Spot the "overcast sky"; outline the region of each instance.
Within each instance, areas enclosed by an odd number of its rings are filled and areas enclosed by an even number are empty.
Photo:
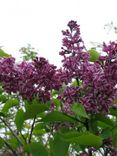
[[[107,35],[104,29],[104,25],[112,21],[116,24],[117,22],[117,0],[0,0],[0,46],[3,46],[3,49],[12,54],[16,57],[18,57],[18,51],[22,46],[26,46],[29,43],[39,51],[39,56],[44,56],[49,59],[51,63],[59,64],[61,58],[58,55],[61,48],[61,30],[66,28],[66,26],[69,20],[76,20],[81,26],[81,31],[82,37],[87,45],[90,41],[101,42],[104,40],[109,40],[117,37],[114,35]]]

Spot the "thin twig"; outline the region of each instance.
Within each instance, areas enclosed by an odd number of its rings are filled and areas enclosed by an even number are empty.
[[[65,113],[63,113],[63,114],[72,119],[75,121],[82,123],[84,126],[85,124],[86,123],[82,121],[69,115]]]
[[[32,124],[30,133],[28,143],[31,143],[31,140],[33,131],[36,118],[35,116]]]
[[[20,139],[17,135],[12,129],[9,125],[4,119],[0,117],[1,121],[5,124],[13,135],[21,145],[23,145],[22,141]]]
[[[89,131],[89,126],[88,119],[86,119],[85,125],[87,130]]]
[[[101,150],[101,149],[98,150],[102,156],[104,156],[104,154]]]
[[[27,144],[27,141],[25,136],[20,132],[21,135],[26,144]]]
[[[16,152],[8,142],[7,142],[3,139],[2,139],[7,147],[11,150],[14,155],[14,156],[18,156]]]
[[[53,125],[50,130],[50,133],[48,135],[47,142],[46,140],[45,147],[47,147],[49,139],[50,139],[53,134],[53,129],[54,131],[53,127]]]
[[[79,86],[80,84],[78,78],[76,78],[77,85]]]

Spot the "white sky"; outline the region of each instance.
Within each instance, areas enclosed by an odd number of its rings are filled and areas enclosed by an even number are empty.
[[[26,46],[28,42],[39,51],[39,56],[44,56],[49,59],[51,63],[59,64],[61,58],[58,54],[60,50],[61,46],[61,38],[62,40],[61,31],[62,29],[66,29],[66,26],[69,20],[76,20],[81,26],[81,30],[82,36],[87,44],[91,41],[101,42],[104,40],[109,40],[117,37],[114,35],[107,35],[104,30],[104,25],[112,21],[116,24],[117,22],[117,0],[0,0],[0,44],[6,52],[13,54],[13,56],[18,57],[19,55],[18,51],[22,46]]]

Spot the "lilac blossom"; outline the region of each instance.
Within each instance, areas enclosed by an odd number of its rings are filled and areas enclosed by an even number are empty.
[[[66,71],[68,79],[68,83],[71,82],[72,78],[76,78],[80,76],[81,69],[80,71],[81,65],[85,62],[87,64],[89,60],[89,55],[86,51],[86,49],[84,45],[84,43],[80,35],[80,27],[77,23],[76,21],[70,21],[68,24],[68,26],[70,30],[67,29],[66,31],[62,31],[64,37],[63,40],[63,45],[61,49],[60,55],[63,56],[63,61],[62,59],[63,66],[63,70]]]
[[[62,94],[60,94],[58,98],[63,102],[62,108],[61,109],[63,112],[71,114],[71,108],[73,103],[77,101],[77,103],[80,96],[80,92],[79,87],[67,87]]]
[[[72,79],[75,79],[82,82],[81,86],[79,86],[79,91],[76,96],[72,96],[76,94],[73,90],[73,88],[69,87],[64,90],[59,97],[60,97],[63,103],[62,110],[66,112],[70,112],[70,108],[74,102],[79,102],[83,104],[87,112],[93,113],[104,112],[108,112],[109,108],[113,106],[115,97],[117,96],[117,90],[115,86],[116,86],[117,82],[117,44],[113,42],[111,42],[108,46],[104,43],[103,47],[103,51],[107,53],[107,55],[105,56],[100,56],[98,60],[94,63],[89,62],[89,54],[86,49],[83,41],[81,37],[80,36],[80,29],[78,24],[74,21],[70,21],[68,24],[70,31],[67,29],[66,31],[62,31],[64,36],[63,40],[63,44],[62,51],[59,53],[65,58],[61,61],[63,62],[63,67],[64,73],[68,73],[67,74],[65,82],[69,83],[67,84],[71,83]]]
[[[115,42],[111,42],[107,45],[106,43],[103,43],[103,51],[107,53],[108,59],[116,59],[117,61],[117,43]]]
[[[7,92],[17,92],[18,88],[18,84],[19,80],[18,71],[14,69],[14,67],[15,59],[11,57],[9,58],[0,58],[0,81],[1,81],[3,86]]]
[[[27,99],[31,99],[35,97],[39,98],[40,100],[44,102],[50,100],[50,91],[53,89],[59,89],[59,88],[62,84],[62,82],[60,81],[58,69],[56,69],[56,66],[49,64],[49,62],[44,58],[36,58],[34,61],[30,62],[23,62],[19,64],[15,63],[15,59],[13,58],[1,58],[0,61],[1,66],[0,67],[0,80],[5,90],[10,93],[19,93],[22,97]]]

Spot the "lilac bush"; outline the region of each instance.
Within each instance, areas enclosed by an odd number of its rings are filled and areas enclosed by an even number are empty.
[[[117,123],[116,125],[117,117],[117,46],[117,42],[110,42],[109,44],[103,43],[102,51],[106,54],[104,55],[98,53],[95,49],[87,50],[80,33],[80,27],[75,20],[68,23],[68,29],[62,32],[63,35],[61,52],[59,53],[62,57],[62,66],[59,70],[55,65],[49,63],[44,57],[37,57],[30,61],[25,60],[20,63],[15,62],[15,58],[11,57],[0,57],[0,83],[3,90],[1,93],[1,100],[3,107],[1,110],[0,119],[19,143],[16,147],[12,147],[12,143],[7,144],[3,138],[1,139],[10,150],[11,154],[19,155],[46,156],[70,156],[70,154],[93,156],[97,153],[100,153],[105,156],[113,156],[117,155]],[[15,122],[13,127],[16,126],[17,134],[12,130],[7,122],[7,117],[11,112],[8,110],[13,107]],[[33,123],[29,125],[30,133],[28,137],[26,123],[27,125],[29,120]],[[14,97],[18,98],[19,104],[13,103]],[[20,154],[16,151],[21,148],[22,152]],[[47,141],[44,141],[44,135],[47,135]],[[4,96],[8,96],[7,99],[3,98]],[[8,102],[9,98],[13,102]],[[60,152],[59,148],[63,148]],[[35,153],[36,149],[39,153]],[[39,135],[35,134],[38,132]]]

